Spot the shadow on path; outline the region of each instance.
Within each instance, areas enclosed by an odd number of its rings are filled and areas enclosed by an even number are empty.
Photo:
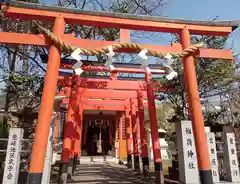
[[[119,165],[114,163],[108,162],[101,163],[97,162],[92,162],[88,161],[90,162],[85,162],[80,165],[77,166],[75,174],[72,178],[72,181],[69,181],[68,184],[122,184],[154,184],[154,173],[149,173],[150,178],[147,179],[143,177],[140,173],[137,173],[123,165]],[[56,184],[57,172],[58,171],[53,171],[52,174],[52,184]],[[168,184],[178,184],[179,182],[171,180],[167,178],[165,178],[165,183]]]
[[[67,183],[72,184],[101,184],[118,184],[116,183],[132,184],[141,183],[139,174],[135,173],[130,169],[129,169],[124,166],[116,165],[105,163],[91,163],[87,164],[82,164],[78,166],[77,167],[75,174],[76,175],[72,177],[72,181]],[[57,181],[53,181],[54,184]]]

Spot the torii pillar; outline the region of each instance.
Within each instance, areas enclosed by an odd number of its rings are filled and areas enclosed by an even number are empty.
[[[143,99],[143,95],[141,91],[138,91],[138,111],[140,131],[141,149],[141,155],[143,168],[143,172],[144,176],[148,176],[147,175],[149,168],[148,148],[147,146],[148,144],[146,131],[144,119],[144,108]]]
[[[133,143],[133,152],[134,158],[133,156],[134,160],[133,159],[134,163],[134,169],[137,171],[139,171],[140,167],[139,169],[139,156],[138,139],[138,127],[139,129],[138,125],[136,110],[136,105],[132,99],[130,99],[131,114],[132,126]]]
[[[74,155],[73,166],[72,175],[74,175],[75,170],[79,160],[81,156],[82,140],[83,121],[83,112],[82,103],[79,103],[78,105],[75,114],[76,112],[76,122],[75,124],[76,134],[74,142]]]
[[[126,139],[127,155],[127,163],[129,168],[131,168],[133,163],[132,162],[132,152],[133,154],[132,145],[132,126],[130,114],[129,101],[130,100],[127,100],[128,104],[128,105],[125,106],[125,117],[126,133],[126,137],[127,141]]]
[[[189,104],[191,115],[192,124],[195,141],[198,163],[200,178],[202,184],[213,184],[212,172],[211,170],[209,153],[208,148],[207,141],[205,133],[204,122],[202,112],[202,107],[200,101],[199,93],[196,74],[195,67],[194,57],[192,56],[187,56],[183,58],[183,60],[184,72],[186,76],[184,77],[184,81],[187,85],[188,97]],[[186,48],[191,45],[191,36],[189,30],[185,27],[181,32],[180,36],[183,49]]]
[[[56,91],[57,83],[59,72],[61,53],[61,48],[52,45],[49,50],[49,55],[48,60],[47,71],[45,76],[44,85],[39,114],[38,119],[32,152],[32,156],[29,168],[29,173],[27,181],[27,184],[41,184],[42,180],[46,150],[48,142],[48,137],[50,129],[51,118],[53,110],[54,102]],[[65,22],[63,18],[59,16],[55,20],[53,30],[53,34],[61,39],[64,34],[65,26]]]
[[[123,143],[122,145],[123,141],[123,114],[121,111],[119,114],[119,127],[118,125],[119,133],[119,164],[122,164],[123,163],[122,154],[122,149]]]
[[[147,72],[145,74],[145,78],[147,86],[148,107],[150,122],[151,134],[153,151],[154,161],[155,172],[156,184],[164,183],[163,164],[162,164],[160,144],[159,142],[158,131],[157,119],[156,112],[155,101],[152,84],[152,74]]]
[[[63,184],[67,182],[68,178],[71,178],[73,166],[74,152],[75,148],[74,145],[74,141],[77,140],[78,134],[79,134],[77,126],[77,122],[76,122],[78,114],[79,114],[78,110],[79,104],[79,95],[76,84],[79,77],[78,76],[74,76],[72,80],[72,86],[71,93],[68,106],[67,119],[65,123],[64,132],[64,136],[62,152],[61,159],[62,163],[61,167],[59,171],[59,177],[58,184]]]

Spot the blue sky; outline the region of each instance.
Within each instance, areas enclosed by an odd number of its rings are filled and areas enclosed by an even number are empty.
[[[165,16],[171,18],[187,19],[204,20],[212,20],[217,17],[218,20],[236,20],[240,19],[239,6],[240,8],[240,0],[228,0],[230,1],[222,0],[167,0],[163,1],[167,3],[166,4],[164,8],[163,6],[162,12],[159,13],[163,16]],[[153,40],[142,39],[132,38],[132,41],[139,43],[158,44],[167,45],[171,44],[168,42],[173,38],[169,35],[165,34],[161,34],[161,36],[152,36]]]
[[[163,11],[163,15],[168,16],[174,18],[195,19],[200,20],[210,20],[218,16],[220,20],[233,20],[240,19],[239,6],[240,8],[240,0],[228,0],[230,1],[222,0],[169,0],[169,2],[167,6]]]

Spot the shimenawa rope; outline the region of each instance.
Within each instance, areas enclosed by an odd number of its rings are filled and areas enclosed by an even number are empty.
[[[45,36],[49,38],[54,44],[61,47],[61,49],[65,51],[66,52],[71,53],[78,48],[76,47],[75,47],[62,41],[61,39],[57,37],[49,30],[40,25],[37,21],[33,21],[36,25],[41,33]],[[181,52],[177,53],[169,53],[174,57],[184,57],[191,54],[195,53],[200,49],[198,48],[204,47],[204,43],[202,42],[200,42],[200,43],[192,45]],[[143,48],[138,44],[134,43],[117,43],[110,46],[114,49],[112,50],[123,49],[132,49],[140,52]],[[87,55],[90,56],[108,53],[108,47],[103,47],[105,48],[93,49],[89,50],[91,49],[80,48],[80,51],[81,49],[83,55]],[[148,56],[152,56],[160,58],[163,58],[168,54],[164,53],[160,53],[149,49],[147,54]]]

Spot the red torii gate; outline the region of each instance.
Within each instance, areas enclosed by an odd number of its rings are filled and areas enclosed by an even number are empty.
[[[81,84],[77,89],[79,98],[75,97],[80,101],[80,105],[83,110],[102,110],[125,111],[125,119],[127,126],[127,147],[128,159],[129,167],[131,164],[131,158],[132,152],[134,155],[134,160],[133,160],[136,171],[139,169],[139,160],[138,137],[141,137],[142,149],[142,156],[144,172],[145,174],[147,171],[149,166],[148,159],[148,152],[147,147],[146,132],[144,122],[143,97],[147,95],[140,91],[121,91],[121,93],[111,93],[115,96],[109,96],[109,90],[99,92],[99,90],[91,90],[92,93],[88,93],[90,92],[88,88],[81,88]],[[67,165],[71,166],[74,154],[79,157],[80,156],[81,140],[77,140],[76,145],[78,146],[71,147],[74,145],[69,143],[69,139],[67,135],[72,134],[72,128],[67,128],[72,126],[66,126],[65,143],[63,147],[63,156],[62,158],[65,166],[63,166],[62,175],[67,173]],[[119,121],[120,131],[120,143],[119,147],[122,148],[122,124],[121,117],[118,117]],[[125,101],[118,100],[97,100],[97,98],[111,98],[122,99]],[[64,92],[60,92],[59,95],[64,95],[69,96],[70,89]],[[131,146],[132,142],[131,135],[131,131],[133,134],[133,153]],[[138,123],[136,122],[140,122],[140,131],[141,136],[139,136],[138,127]],[[82,130],[81,121],[77,124],[80,125],[79,129]],[[72,108],[68,108],[68,113],[71,113]],[[77,100],[70,97],[71,102]],[[80,136],[75,136],[80,138],[83,134],[79,132]],[[74,136],[71,142],[74,142],[76,138]],[[65,150],[71,150],[72,154],[69,154],[69,151],[64,151]],[[68,123],[72,123],[68,118],[67,120]],[[64,100],[63,103],[68,103],[68,101]],[[67,157],[71,158],[68,162]],[[139,87],[135,89],[139,90]],[[91,100],[87,99],[91,97]],[[111,106],[107,105],[111,103]],[[129,100],[126,101],[126,99],[131,99]],[[82,79],[77,79],[80,81]],[[137,121],[138,117],[140,119]],[[160,140],[155,140],[158,142]],[[74,85],[78,86],[77,84]],[[121,155],[120,158],[121,161]]]
[[[94,49],[114,43],[112,42],[90,40],[75,38],[68,35],[64,34],[65,22],[69,24],[77,24],[101,27],[129,29],[162,32],[177,33],[181,39],[181,45],[175,46],[162,46],[140,45],[142,48],[146,47],[158,52],[171,53],[180,52],[184,49],[190,46],[190,34],[200,34],[218,36],[227,36],[233,29],[229,26],[229,22],[215,22],[209,25],[209,22],[199,21],[197,23],[193,21],[170,20],[157,17],[140,17],[133,15],[103,13],[87,12],[80,10],[63,10],[56,8],[27,3],[13,2],[9,1],[7,5],[1,3],[1,9],[5,16],[12,18],[19,18],[23,20],[31,20],[54,21],[54,27],[53,31],[54,35],[61,39],[66,43],[78,46],[83,48]],[[0,42],[10,44],[18,44],[50,46],[47,73],[46,72],[44,87],[33,148],[32,157],[29,170],[28,184],[40,184],[42,176],[46,148],[47,146],[49,129],[55,94],[58,76],[58,70],[60,66],[61,48],[53,43],[47,38],[40,35],[17,33],[0,32],[1,39]],[[185,72],[185,82],[188,95],[196,147],[201,182],[205,184],[213,184],[206,139],[200,101],[199,97],[193,56],[188,55],[183,58],[183,64]],[[231,51],[227,51],[214,49],[200,49],[197,57],[210,58],[233,59]],[[151,74],[146,74],[147,82],[148,105],[151,109],[150,114],[150,121],[155,123],[156,119],[156,112],[154,108],[154,104],[151,85],[149,83],[151,78]],[[154,156],[157,184],[164,181],[159,178],[159,174],[162,170],[162,162],[160,156],[159,146],[153,141],[154,149]],[[157,129],[155,125],[151,123],[151,130]],[[128,49],[129,52],[139,52],[139,50]],[[124,50],[118,49],[119,52]]]
[[[137,123],[136,124],[137,115],[139,115],[141,124],[140,128],[141,132],[141,137],[142,149],[143,149],[142,153],[144,173],[146,173],[148,169],[149,165],[148,160],[147,142],[146,137],[146,132],[144,124],[144,111],[142,106],[144,97],[146,100],[147,96],[145,91],[147,86],[145,81],[126,81],[116,80],[117,73],[120,72],[126,72],[126,70],[118,69],[118,71],[110,74],[110,79],[98,79],[84,78],[80,78],[74,83],[74,87],[78,86],[78,93],[82,95],[79,97],[82,101],[85,98],[111,98],[117,98],[130,99],[130,107],[125,106],[125,110],[126,122],[129,122],[128,132],[127,146],[128,158],[129,165],[131,165],[131,141],[130,137],[131,131],[131,120],[134,127],[133,135],[134,155],[134,165],[136,170],[140,169],[139,168],[139,159],[137,135],[138,134]],[[83,102],[81,106],[84,110],[85,108],[99,110],[114,110],[124,111],[119,107],[109,106],[102,100],[104,106],[95,105],[90,107],[88,106],[84,106]],[[58,85],[68,87],[72,86],[72,81],[70,77],[60,77]],[[157,129],[152,132],[154,138],[153,142],[159,142]],[[139,104],[139,113],[137,114],[133,104]],[[156,70],[155,73],[158,74],[167,73],[162,71]],[[103,69],[99,67],[95,67],[96,72]],[[118,105],[120,101],[118,100],[114,103]],[[152,123],[157,125],[157,121],[155,117],[155,122]],[[128,117],[130,111],[132,119]],[[143,71],[139,69],[139,73],[143,73]],[[94,103],[99,103],[99,101],[94,101]],[[109,90],[101,90],[103,89],[109,89]],[[92,102],[88,100],[87,103]],[[159,89],[162,91],[165,89]],[[109,91],[110,89],[114,91]],[[65,173],[67,171],[65,168]],[[155,109],[154,102],[153,104]],[[104,71],[106,71],[105,67]],[[63,167],[67,168],[67,166]],[[169,89],[172,90],[172,88]]]
[[[132,141],[130,135],[132,129],[133,133],[133,139],[134,161],[133,159],[136,171],[139,165],[139,158],[137,139],[138,131],[136,120],[139,116],[141,124],[140,125],[140,130],[142,130],[141,135],[142,149],[142,153],[144,173],[146,173],[148,168],[148,155],[147,148],[146,131],[144,125],[144,113],[143,108],[141,109],[143,103],[143,99],[139,99],[141,103],[137,103],[137,99],[131,99],[131,104],[129,105],[128,99],[126,102],[125,97],[136,97],[136,92],[135,94],[126,96],[122,93],[115,94],[113,97],[119,99],[121,98],[125,100],[102,100],[96,99],[101,97],[102,98],[109,97],[109,93],[107,90],[99,94],[97,89],[93,93],[81,93],[81,104],[82,109],[87,110],[108,110],[121,111],[125,111],[126,120],[129,121],[127,143],[128,161],[130,165],[131,159],[132,149],[130,145]],[[122,144],[122,134],[123,128],[122,130],[121,120],[119,120],[120,139],[119,147],[121,150]],[[79,151],[80,153],[79,147],[81,147],[81,141],[76,148],[76,145],[72,150],[76,155],[80,156]],[[136,109],[133,105],[139,104],[138,109],[139,113],[136,114]],[[70,95],[63,92],[61,92],[57,95],[64,95],[68,96]],[[68,103],[69,99],[64,99],[62,103]],[[127,94],[132,91],[121,91]],[[131,126],[131,121],[133,125],[133,129]],[[129,112],[131,112],[131,116],[129,116]],[[80,131],[80,138],[82,134]],[[144,106],[147,106],[146,102]],[[122,119],[119,116],[118,119]],[[79,88],[83,91],[84,89]],[[69,93],[69,90],[66,91]],[[112,106],[107,105],[111,104]],[[87,98],[92,97],[89,99]],[[120,159],[121,161],[121,154]],[[71,166],[71,161],[70,164]]]
[[[83,109],[102,110],[106,109],[123,111],[126,107],[119,107],[122,106],[126,106],[126,99],[134,99],[134,101],[133,102],[137,104],[137,99],[141,90],[140,91],[139,85],[130,85],[132,84],[136,84],[136,82],[132,81],[120,81],[104,80],[100,80],[100,82],[104,82],[104,86],[100,85],[102,89],[96,89],[98,85],[91,85],[95,80],[92,81],[91,78],[88,82],[90,83],[85,83],[86,79],[87,78],[80,78],[79,81],[80,81],[80,85],[76,84],[77,87],[79,85],[78,90],[81,95],[80,99],[83,106]],[[145,99],[147,98],[146,92],[142,90],[142,98]],[[71,95],[65,93],[62,91],[57,95],[65,95],[69,97]],[[105,90],[108,89],[113,89],[115,88],[119,89],[117,90],[112,91],[110,90]],[[147,102],[143,102],[144,105],[147,106]],[[83,83],[85,84],[81,85],[81,81],[85,82]],[[144,85],[144,81],[139,84]],[[116,85],[118,84],[119,81],[121,85]],[[113,106],[108,106],[108,104],[110,104]],[[90,89],[90,88],[94,88],[95,89]],[[100,99],[104,99],[105,100],[100,100]],[[121,82],[125,82],[121,84]],[[69,90],[67,90],[68,92],[69,94]],[[61,85],[63,84],[62,82]],[[84,86],[85,88],[82,87]],[[130,90],[125,90],[128,89]]]

